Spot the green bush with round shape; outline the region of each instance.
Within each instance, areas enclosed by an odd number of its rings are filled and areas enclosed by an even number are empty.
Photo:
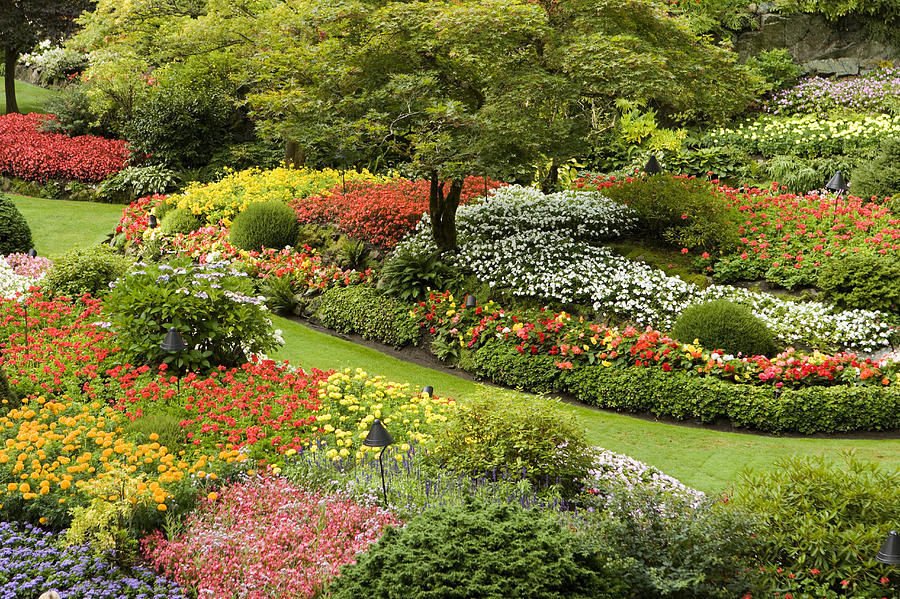
[[[164,210],[164,217],[160,220],[159,225],[160,231],[165,235],[187,234],[200,228],[203,226],[203,222],[187,208],[176,208],[168,211]],[[157,215],[157,219],[161,218]]]
[[[169,201],[168,196],[166,199],[162,200],[159,204],[153,211],[153,213],[156,217],[158,222],[161,223],[164,218],[172,211],[176,209],[176,204]]]
[[[414,517],[402,529],[389,529],[355,564],[346,566],[328,589],[331,599],[355,599],[361,597],[379,597],[385,599],[475,598],[484,599],[506,599],[512,597],[535,599],[612,599],[626,596],[621,579],[611,566],[596,556],[579,551],[575,535],[556,521],[553,515],[537,509],[525,510],[517,505],[470,502],[463,506],[431,508]]]
[[[880,310],[897,313],[900,308],[900,259],[894,254],[853,253],[825,263],[819,271],[818,286],[824,293],[827,298],[844,308]]]
[[[865,199],[873,197],[880,198],[888,197],[893,198],[900,195],[900,137],[887,138],[881,143],[878,154],[874,160],[862,163],[858,168],[853,171],[851,179],[851,193],[856,196]]]
[[[0,255],[7,255],[13,253],[25,253],[32,247],[32,237],[30,228],[26,220],[10,198],[4,194],[0,193]]]
[[[280,249],[294,243],[297,238],[299,227],[296,213],[287,205],[280,202],[257,202],[250,205],[235,217],[230,231],[229,240],[235,246],[248,251],[258,251],[264,248]]]
[[[759,355],[772,355],[777,349],[771,332],[765,324],[745,307],[726,300],[718,300],[688,307],[678,318],[671,332],[673,338],[686,343],[693,343],[696,338],[702,347],[711,350],[721,350],[729,354],[750,356]]]
[[[125,274],[132,261],[117,253],[109,245],[95,245],[82,248],[76,248],[55,258],[53,265],[42,283],[42,287],[53,295],[77,298],[86,293],[96,296],[109,291],[109,284]]]

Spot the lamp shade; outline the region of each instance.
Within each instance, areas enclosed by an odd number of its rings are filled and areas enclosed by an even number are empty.
[[[649,159],[644,168],[644,172],[650,175],[658,174],[662,172],[662,169],[655,155],[651,155]]]
[[[151,228],[156,228],[158,224],[157,218],[155,215],[151,214],[148,218],[148,226]]]
[[[877,561],[888,564],[900,564],[900,535],[895,531],[891,531],[876,556]]]
[[[175,327],[170,327],[170,328],[160,347],[163,351],[170,352],[179,352],[187,349],[187,344],[181,334],[177,331]]]
[[[433,395],[434,391],[433,387],[429,385],[430,386],[425,386],[423,389],[423,393],[429,395],[429,396]]]
[[[395,442],[393,438],[383,425],[380,419],[375,419],[363,443],[363,445],[371,447],[385,447],[393,444]]]
[[[38,254],[35,248],[30,248],[27,253],[27,255],[31,258],[36,258]]]
[[[465,307],[470,309],[471,308],[475,308],[477,304],[477,303],[476,299],[474,295],[469,294],[466,298],[465,303]]]
[[[847,185],[842,176],[841,172],[837,171],[833,176],[826,184],[826,189],[833,192],[846,191],[847,189]]]

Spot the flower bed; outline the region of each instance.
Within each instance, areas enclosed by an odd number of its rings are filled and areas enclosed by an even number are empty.
[[[832,78],[810,77],[803,80],[791,88],[777,92],[764,106],[766,111],[773,114],[789,115],[798,114],[824,114],[840,108],[863,112],[889,112],[886,101],[900,94],[900,68],[890,67],[873,71],[856,78]]]
[[[61,134],[41,132],[40,127],[44,119],[53,117],[32,113],[27,115],[11,114],[0,116],[0,174],[43,182],[53,178],[86,182],[99,182],[123,169],[130,152],[125,142],[90,136],[69,137]]]

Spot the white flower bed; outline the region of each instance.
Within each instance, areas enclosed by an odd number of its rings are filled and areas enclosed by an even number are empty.
[[[545,196],[534,190],[514,187],[497,190],[486,202],[460,208],[458,214],[460,253],[446,258],[473,271],[477,277],[491,285],[511,289],[516,295],[592,304],[598,312],[615,313],[641,324],[669,330],[681,312],[688,306],[716,299],[728,299],[745,305],[766,323],[780,339],[789,344],[802,343],[812,346],[835,345],[868,351],[889,345],[888,337],[892,330],[885,314],[864,310],[841,311],[820,302],[794,302],[740,288],[716,285],[703,289],[644,264],[626,259],[607,249],[586,242],[606,239],[628,230],[635,222],[630,210],[602,197],[599,193],[572,192]],[[415,230],[398,248],[421,252],[436,252],[426,215]]]
[[[14,298],[18,294],[25,294],[30,287],[38,284],[40,279],[30,276],[25,276],[17,274],[13,268],[5,259],[0,259],[0,295],[4,298]]]
[[[627,492],[643,488],[683,498],[698,506],[705,498],[705,494],[701,491],[688,487],[675,478],[668,475],[656,468],[627,456],[597,447],[594,467],[589,472],[585,484],[586,489],[595,489],[600,492],[608,491]]]

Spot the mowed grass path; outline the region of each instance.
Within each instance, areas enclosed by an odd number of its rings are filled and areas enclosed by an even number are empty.
[[[887,467],[900,468],[900,440],[780,437],[724,432],[661,423],[569,404],[560,404],[560,409],[574,412],[587,431],[588,439],[592,443],[651,464],[691,486],[709,492],[725,492],[745,468],[760,470],[770,469],[777,458],[799,455],[823,455],[836,459],[843,451],[854,450],[861,459],[878,461]],[[379,374],[398,382],[409,382],[415,389],[431,384],[439,396],[459,398],[478,393],[500,395],[497,389],[400,360],[362,346],[315,331],[295,322],[279,318],[276,325],[283,331],[286,344],[275,356],[306,368],[335,369],[360,367],[370,374]]]
[[[58,92],[46,89],[20,81],[16,81],[16,99],[19,111],[24,114],[32,112],[44,112],[44,105],[46,101],[59,94]],[[5,92],[0,85],[0,114],[5,114],[6,110],[6,101]]]
[[[14,195],[10,196],[31,227],[34,248],[43,256],[51,256],[65,252],[77,246],[88,246],[104,241],[108,234],[114,231],[124,208],[120,205],[36,198]]]

